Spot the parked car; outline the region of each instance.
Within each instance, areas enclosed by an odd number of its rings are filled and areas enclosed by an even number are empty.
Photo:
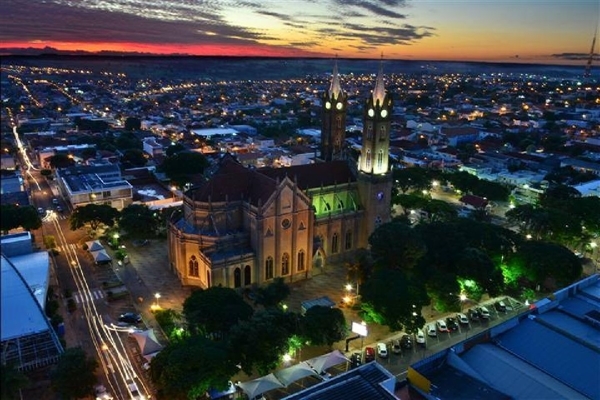
[[[494,304],[495,308],[498,312],[506,312],[507,310],[507,309],[506,305],[504,301],[499,301]]]
[[[59,205],[59,202],[57,198],[53,198],[52,200],[52,204],[56,206],[57,205]]]
[[[359,367],[362,363],[362,358],[361,353],[357,352],[356,352],[352,354],[350,358],[350,367],[351,369]]]
[[[392,341],[392,346],[391,344],[392,352],[395,354],[401,354],[402,351],[401,348],[400,340],[395,339],[395,340]]]
[[[480,315],[482,319],[489,319],[490,315],[489,310],[484,306],[482,306],[477,309],[477,310]]]
[[[400,342],[400,344],[402,348],[407,349],[411,349],[413,345],[411,335],[405,334],[401,337]]]
[[[376,345],[377,347],[377,352],[379,357],[382,358],[387,358],[388,356],[388,351],[386,343],[380,342]]]
[[[417,343],[421,345],[425,345],[426,344],[426,340],[425,335],[422,329],[418,329],[415,335],[415,339]]]
[[[46,212],[43,208],[39,207],[37,210],[38,214],[42,215],[46,213]]]
[[[132,380],[127,380],[126,382],[128,390],[129,390],[131,397],[132,400],[144,400],[145,398],[140,392],[136,383]]]
[[[441,332],[449,332],[449,330],[444,320],[440,319],[436,321],[436,326],[438,331]]]
[[[56,206],[56,210],[58,213],[62,213],[63,212],[63,208],[59,205]]]
[[[461,313],[460,313],[456,315],[456,318],[459,323],[459,324],[463,325],[467,325],[469,324],[469,320],[465,314]]]
[[[138,314],[131,312],[126,312],[128,313],[121,314],[118,319],[120,323],[121,322],[132,324],[137,324],[142,322],[142,318],[140,314]]]
[[[436,337],[437,335],[437,330],[436,325],[435,323],[431,323],[426,326],[427,335],[432,337]]]
[[[366,347],[365,350],[365,363],[367,363],[375,360],[375,349],[372,347]]]
[[[469,309],[468,312],[469,317],[471,321],[477,321],[481,318],[477,309]]]
[[[449,331],[457,331],[458,329],[458,324],[455,318],[451,317],[447,317],[445,322]]]

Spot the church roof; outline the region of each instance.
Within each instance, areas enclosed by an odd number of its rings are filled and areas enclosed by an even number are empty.
[[[336,61],[333,72],[331,84],[329,90],[329,94],[334,96],[333,97],[333,98],[338,99],[341,97],[342,91],[339,77],[337,65],[337,61]]]
[[[276,181],[259,173],[255,170],[244,167],[231,157],[224,157],[218,169],[211,179],[190,190],[189,194],[195,201],[206,202],[212,201],[216,202],[245,200],[255,205],[266,202],[275,190],[277,185]]]
[[[288,176],[292,181],[296,181],[300,189],[304,190],[347,183],[356,181],[355,177],[346,161],[335,161],[320,163],[301,165],[284,168],[263,168],[257,171],[262,174],[275,179],[282,179]]]
[[[375,88],[374,88],[372,96],[373,104],[377,104],[378,100],[379,101],[379,105],[382,105],[385,98],[386,93],[383,76],[383,68],[381,65],[380,68],[376,81]]]

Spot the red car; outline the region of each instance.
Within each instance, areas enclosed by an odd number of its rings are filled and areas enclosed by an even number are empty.
[[[372,347],[366,347],[365,350],[365,363],[367,363],[375,360],[375,349]]]

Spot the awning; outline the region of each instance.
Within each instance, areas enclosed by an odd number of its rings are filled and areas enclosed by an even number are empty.
[[[275,371],[275,375],[282,384],[286,387],[292,383],[305,377],[313,375],[314,376],[318,376],[318,373],[309,365],[305,361],[300,363],[292,366],[279,371]]]
[[[333,352],[305,361],[316,370],[320,374],[327,369],[333,366],[349,361],[349,359],[342,354],[339,350],[334,350]]]
[[[248,382],[242,382],[237,385],[246,393],[250,399],[251,399],[264,393],[271,390],[278,388],[283,388],[284,386],[276,377],[273,373],[265,376]]]

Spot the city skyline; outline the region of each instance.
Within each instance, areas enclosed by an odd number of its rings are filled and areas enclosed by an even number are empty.
[[[21,0],[5,0],[2,5],[0,36],[2,48],[52,48],[64,51],[108,51],[134,53],[245,56],[377,58],[382,55],[387,59],[510,62],[573,65],[584,65],[589,57],[591,44],[597,28],[600,14],[600,3],[595,0],[528,0],[499,3],[486,0],[460,0],[444,2],[440,0],[389,0],[217,1],[187,1],[151,0],[137,3],[127,0],[96,0],[74,3],[67,0],[54,0],[42,2],[25,2]]]

